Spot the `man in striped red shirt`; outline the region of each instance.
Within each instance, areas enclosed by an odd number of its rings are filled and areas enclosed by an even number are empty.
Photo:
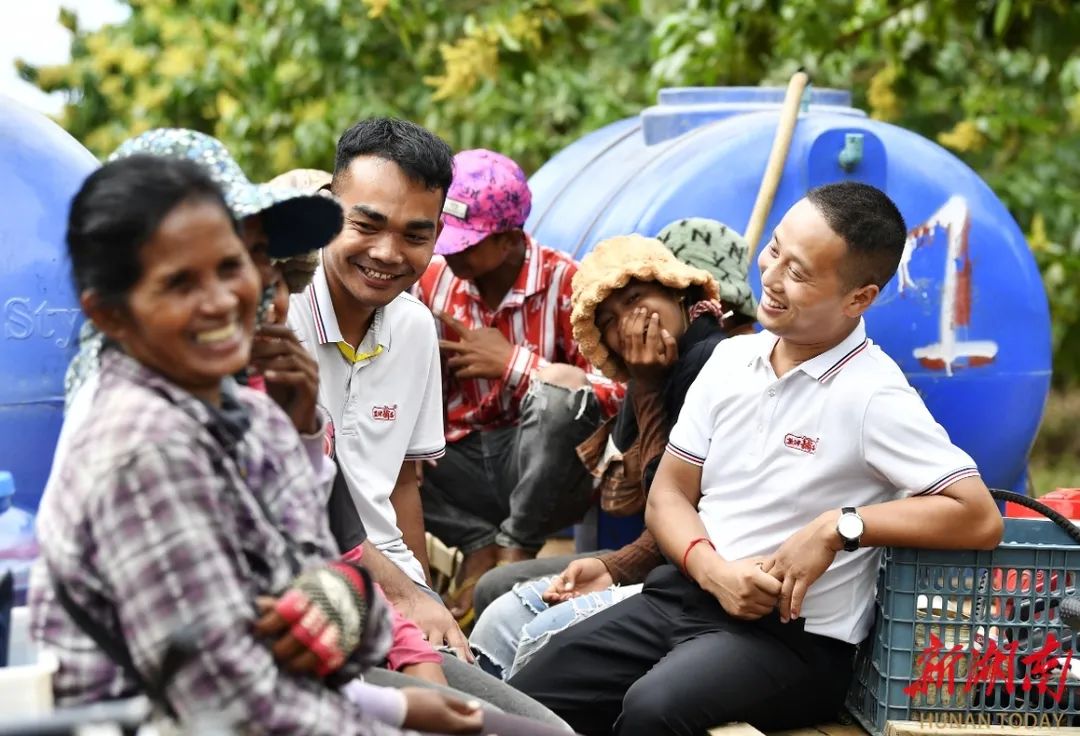
[[[618,406],[624,387],[599,375],[580,354],[570,332],[571,282],[577,266],[568,255],[535,243],[522,229],[531,207],[531,195],[523,171],[509,158],[489,151],[473,150],[456,154],[454,179],[444,207],[443,226],[432,262],[418,284],[417,295],[439,317],[447,423],[447,455],[426,471],[422,490],[426,528],[446,543],[461,548],[467,556],[451,608],[460,618],[469,616],[475,579],[499,562],[535,557],[546,535],[580,518],[592,500],[592,481],[574,450]]]

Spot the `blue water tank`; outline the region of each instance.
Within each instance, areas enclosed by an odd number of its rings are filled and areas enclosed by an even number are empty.
[[[953,440],[975,458],[989,486],[1024,491],[1026,462],[1044,407],[1051,376],[1050,322],[1047,299],[1037,267],[1021,232],[1006,208],[974,171],[941,147],[910,131],[870,119],[851,106],[848,92],[815,88],[806,97],[771,213],[757,248],[763,247],[786,210],[815,186],[845,180],[863,181],[885,190],[898,205],[911,231],[901,268],[866,316],[869,334],[899,365]],[[671,221],[690,216],[712,217],[744,232],[761,181],[777,126],[784,90],[773,88],[696,88],[662,90],[656,106],[585,136],[556,155],[530,179],[534,205],[526,228],[541,242],[582,257],[601,239],[628,232],[654,235]],[[755,266],[750,277],[754,292],[760,296],[760,279]]]
[[[71,282],[64,241],[70,200],[89,172],[99,165],[95,157],[54,122],[6,97],[0,96],[0,201],[4,212],[0,218],[0,468],[12,472],[16,484],[15,505],[35,511],[47,478],[63,414],[63,375],[74,352],[81,313]]]
[[[11,572],[14,584],[14,601],[19,605],[25,602],[31,565],[38,555],[38,546],[35,533],[35,514],[14,505],[15,485],[11,472],[0,470],[0,576]]]

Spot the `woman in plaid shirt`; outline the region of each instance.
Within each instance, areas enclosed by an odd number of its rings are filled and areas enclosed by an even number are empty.
[[[216,711],[253,734],[395,734],[400,727],[475,733],[482,717],[477,708],[429,693],[407,693],[371,688],[347,695],[334,688],[383,658],[390,640],[388,613],[363,570],[339,561],[324,511],[331,477],[318,477],[311,459],[321,453],[321,431],[305,443],[281,409],[268,396],[236,385],[229,377],[249,363],[260,283],[218,189],[194,163],[135,155],[103,167],[89,178],[72,203],[67,241],[83,310],[113,342],[101,356],[101,380],[91,417],[76,431],[60,471],[64,492],[49,495],[38,514],[42,556],[30,582],[33,637],[60,657],[60,668],[52,683],[58,704],[75,704],[158,690],[181,720]],[[195,651],[166,682],[161,680],[164,656],[175,636],[184,633]],[[115,644],[110,657],[96,644],[92,634]],[[295,674],[313,668],[319,676]]]

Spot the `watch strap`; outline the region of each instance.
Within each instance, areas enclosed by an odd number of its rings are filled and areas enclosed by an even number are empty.
[[[849,539],[841,535],[841,538],[843,542],[843,550],[849,552],[856,551],[860,545],[860,538]],[[855,507],[843,507],[841,510],[841,516],[850,514],[857,515],[857,511]]]

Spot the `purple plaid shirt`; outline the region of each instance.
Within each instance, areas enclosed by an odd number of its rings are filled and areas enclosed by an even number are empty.
[[[242,427],[116,349],[102,355],[101,379],[92,414],[72,437],[55,492],[45,496],[37,519],[42,558],[32,574],[30,598],[33,638],[56,652],[61,664],[53,682],[57,703],[70,705],[132,694],[137,687],[72,622],[54,597],[51,575],[60,579],[73,599],[88,615],[114,632],[116,621],[139,672],[150,680],[158,670],[171,634],[194,625],[198,652],[167,685],[167,696],[182,719],[215,708],[260,734],[324,734],[336,736],[400,733],[371,720],[343,696],[313,678],[294,676],[278,668],[266,643],[253,637],[256,596],[280,594],[302,567],[310,567],[337,556],[325,510],[329,488],[319,480],[306,451],[288,418],[268,396],[240,387],[234,395],[250,426]]]

